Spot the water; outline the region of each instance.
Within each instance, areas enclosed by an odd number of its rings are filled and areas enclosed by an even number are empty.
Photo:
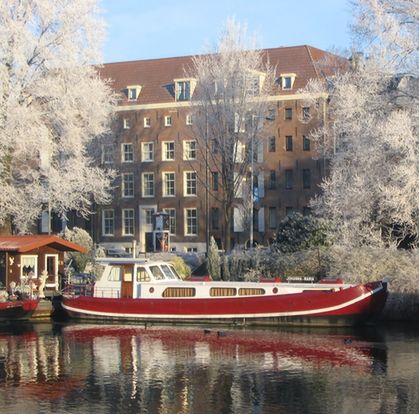
[[[35,323],[0,328],[0,412],[25,414],[40,413],[167,413],[241,413],[419,413],[419,331],[400,329],[380,329],[366,328],[362,331],[305,329],[227,329],[198,327],[141,327],[133,325],[104,325]]]

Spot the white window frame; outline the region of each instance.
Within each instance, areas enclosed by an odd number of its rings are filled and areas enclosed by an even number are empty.
[[[171,127],[172,125],[172,116],[170,115],[166,115],[164,118],[164,123],[165,127]]]
[[[33,276],[31,277],[35,278],[38,277],[38,255],[21,255],[20,258],[20,276],[21,280],[23,276],[23,268],[25,265],[24,263],[25,259],[31,259],[31,265],[33,264],[34,269],[33,272]],[[25,277],[27,277],[26,274]]]
[[[126,163],[133,163],[134,161],[134,148],[132,143],[122,143],[121,146],[121,162]],[[127,159],[130,158],[126,156],[130,153],[131,159]],[[130,150],[132,151],[127,151],[128,148],[132,149]]]
[[[145,198],[153,198],[155,195],[155,179],[154,172],[143,172],[142,175],[142,197]],[[146,194],[146,176],[148,177],[152,177],[152,180],[148,180],[147,183],[152,182],[152,194]]]
[[[122,209],[122,235],[125,236],[133,236],[135,232],[135,214],[134,209]],[[126,231],[128,227],[133,230],[131,231],[133,232],[128,232]],[[129,220],[131,224],[130,223],[127,227],[126,223],[128,219]],[[127,213],[129,213],[130,217],[127,216]]]
[[[102,147],[102,163],[105,164],[111,164],[113,161],[113,146],[110,144],[104,144]]]
[[[184,196],[187,197],[196,197],[198,189],[197,188],[197,177],[197,172],[195,171],[184,171],[184,177],[183,175],[184,181],[183,179],[184,185]],[[191,176],[193,173],[195,176],[193,179]],[[190,191],[194,189],[194,192],[190,192]]]
[[[123,129],[130,129],[130,122],[129,118],[124,118],[123,121]]]
[[[144,117],[143,122],[143,124],[144,128],[150,128],[151,126],[151,117]]]
[[[281,89],[284,90],[292,90],[295,81],[296,75],[295,73],[282,73],[284,74],[280,74],[281,84]],[[290,87],[287,87],[287,82],[288,78],[290,81]]]
[[[187,114],[186,117],[186,121],[185,121],[187,126],[191,126],[193,125],[193,121],[192,114]]]
[[[162,196],[165,197],[175,197],[176,195],[176,173],[172,171],[166,171],[162,173],[162,185],[163,183],[162,190]],[[173,174],[173,194],[169,193],[167,190],[169,189],[168,185],[167,185],[169,181],[168,182],[167,177],[169,174]]]
[[[102,212],[102,235],[105,236],[112,236],[114,235],[115,227],[115,216],[114,209],[103,209]],[[105,224],[106,220],[112,220],[112,232],[107,234],[105,230],[106,228]],[[112,213],[112,217],[106,217],[106,213],[108,213],[110,212]]]
[[[165,161],[174,161],[175,159],[175,141],[163,141],[162,144],[162,160]],[[173,144],[173,150],[170,150],[166,147],[171,144]],[[169,153],[173,153],[173,157],[168,157],[167,154]]]
[[[132,102],[137,101],[141,91],[141,85],[128,85],[127,88],[127,97],[128,101]]]
[[[196,160],[197,158],[197,141],[195,140],[184,140],[183,143],[183,160],[189,160],[187,161]],[[194,145],[194,148],[191,148],[192,144]]]
[[[198,212],[197,208],[185,208],[184,211],[184,235],[187,236],[198,236]],[[195,212],[195,217],[189,216],[189,212]],[[195,227],[195,232],[189,232],[188,230],[190,227],[193,231],[193,227]],[[188,224],[189,220],[194,220],[195,224],[192,223]]]
[[[143,142],[141,145],[141,156],[142,162],[153,162],[154,160],[154,143],[152,142]]]
[[[121,197],[124,198],[132,198],[134,197],[135,189],[134,177],[134,173],[130,172],[126,173],[122,173],[121,178]],[[129,181],[131,182],[126,182],[125,178],[127,177],[131,177],[133,179]],[[132,188],[128,185],[132,182]]]

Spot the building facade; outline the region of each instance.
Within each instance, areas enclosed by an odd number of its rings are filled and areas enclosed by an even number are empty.
[[[140,252],[152,250],[153,213],[162,212],[169,214],[170,238],[170,250],[181,252],[200,252],[206,250],[209,236],[214,236],[220,246],[225,227],[221,206],[214,196],[220,190],[218,172],[208,167],[192,133],[193,120],[190,99],[194,89],[193,80],[184,78],[184,70],[191,62],[192,57],[170,58],[105,64],[101,71],[101,76],[111,81],[113,89],[120,97],[113,129],[113,139],[102,146],[102,165],[116,170],[118,174],[114,188],[112,204],[98,207],[91,224],[94,241],[110,248],[119,247],[130,251],[134,242]],[[276,70],[276,89],[270,98],[270,122],[266,123],[265,139],[258,146],[254,160],[256,171],[253,184],[255,189],[253,237],[256,243],[267,244],[274,238],[279,221],[293,212],[309,214],[309,201],[319,190],[319,185],[325,173],[325,161],[317,158],[313,143],[308,138],[310,130],[324,122],[322,105],[326,105],[324,97],[319,97],[315,111],[306,103],[307,99],[300,91],[309,80],[322,77],[319,62],[326,58],[328,53],[309,46],[299,46],[263,50]],[[240,219],[235,208],[232,227],[232,244],[244,244],[249,242],[249,226]]]

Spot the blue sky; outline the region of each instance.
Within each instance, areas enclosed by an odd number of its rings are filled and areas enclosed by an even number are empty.
[[[248,32],[257,36],[259,46],[263,48],[308,44],[323,49],[339,48],[344,49],[350,46],[349,24],[351,20],[350,6],[346,0],[162,0],[101,0],[103,15],[108,27],[103,53],[104,61],[109,62],[166,57],[200,54],[216,43],[220,32],[229,17],[234,17],[237,21],[247,24]]]

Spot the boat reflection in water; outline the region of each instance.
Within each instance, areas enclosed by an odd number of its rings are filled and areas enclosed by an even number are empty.
[[[310,399],[319,397],[301,395],[303,388],[314,386],[324,387],[331,380],[326,377],[332,373],[339,378],[344,377],[368,378],[378,370],[384,373],[386,368],[386,351],[376,353],[369,339],[346,332],[333,334],[317,331],[287,331],[246,329],[210,330],[204,328],[168,327],[140,327],[132,325],[91,325],[83,324],[58,326],[37,324],[20,326],[20,331],[3,330],[0,334],[0,404],[8,413],[37,412],[64,412],[81,413],[95,411],[118,413],[116,412],[178,413],[249,412],[248,407],[263,407],[262,412],[276,412],[280,406],[285,405],[294,412],[303,412]]]

